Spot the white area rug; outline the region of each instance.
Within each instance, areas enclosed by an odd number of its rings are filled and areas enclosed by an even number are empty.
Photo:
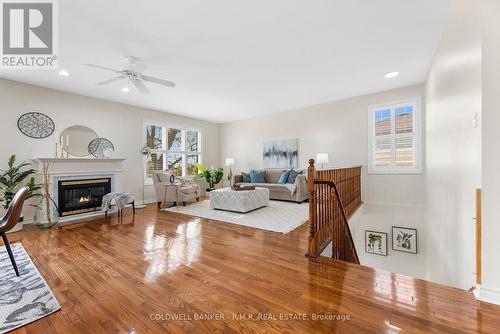
[[[195,203],[190,203],[185,207],[181,206],[177,209],[176,207],[168,208],[167,211],[181,213],[198,217],[207,218],[224,222],[256,228],[285,234],[290,232],[305,223],[308,218],[308,203],[299,204],[292,202],[274,201],[270,201],[269,206],[265,207],[246,213],[241,213],[210,209],[208,200]]]
[[[5,333],[12,330],[44,317],[60,309],[60,306],[47,284],[34,265],[23,247],[20,243],[15,243],[11,245],[21,277],[16,276],[5,247],[0,247],[0,333]]]

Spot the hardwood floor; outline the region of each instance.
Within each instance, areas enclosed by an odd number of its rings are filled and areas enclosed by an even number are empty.
[[[434,284],[400,275],[331,260],[310,262],[304,256],[307,249],[307,225],[285,235],[166,212],[157,212],[154,205],[137,212],[134,219],[127,209],[121,221],[116,216],[58,229],[43,231],[29,225],[23,232],[8,235],[12,242],[21,242],[60,302],[62,310],[13,332],[16,333],[132,333],[201,333],[205,332],[228,333],[372,333],[500,333],[500,307],[475,301],[470,292]],[[334,315],[340,315],[344,320],[331,320]],[[313,320],[314,315],[326,317]],[[210,318],[194,320],[202,316]]]

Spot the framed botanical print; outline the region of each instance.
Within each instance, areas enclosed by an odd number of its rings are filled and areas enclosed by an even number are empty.
[[[384,256],[387,256],[387,233],[367,230],[365,232],[365,252],[368,253]]]
[[[399,251],[417,254],[417,230],[412,228],[393,226],[392,229],[392,250]]]

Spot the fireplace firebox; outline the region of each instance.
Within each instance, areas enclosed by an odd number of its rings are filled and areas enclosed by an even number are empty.
[[[59,212],[62,217],[72,215],[91,212],[100,210],[103,196],[111,192],[111,178],[95,178],[97,179],[66,180],[58,181],[58,200]]]

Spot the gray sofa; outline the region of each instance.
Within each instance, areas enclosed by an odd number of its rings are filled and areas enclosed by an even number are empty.
[[[301,203],[308,199],[307,183],[305,174],[298,175],[295,184],[296,188],[293,194],[287,186],[283,184],[278,184],[279,176],[286,170],[276,169],[266,169],[264,172],[266,183],[242,183],[242,175],[234,175],[232,179],[232,184],[234,185],[238,184],[251,185],[258,187],[268,188],[270,191],[270,199],[277,200],[293,201],[299,203]]]

